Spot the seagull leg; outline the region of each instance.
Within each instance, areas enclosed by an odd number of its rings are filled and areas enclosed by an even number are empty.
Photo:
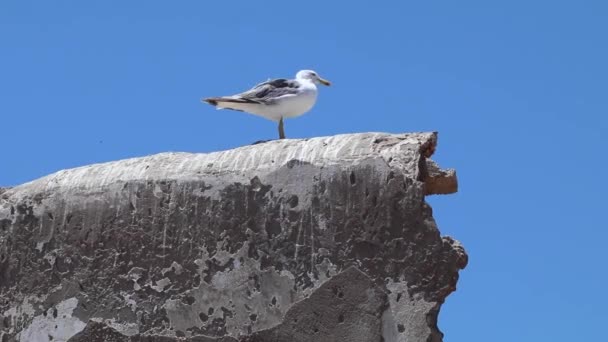
[[[283,121],[283,117],[281,117],[279,123],[278,129],[279,133],[279,139],[285,139],[284,126]]]

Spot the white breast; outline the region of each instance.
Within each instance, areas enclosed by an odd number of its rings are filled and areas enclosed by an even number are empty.
[[[277,103],[277,107],[276,109],[278,113],[283,113],[279,115],[281,115],[286,118],[290,118],[299,116],[309,111],[313,107],[316,102],[317,96],[317,92],[316,87],[313,89],[305,89],[300,93],[296,95],[282,99]]]

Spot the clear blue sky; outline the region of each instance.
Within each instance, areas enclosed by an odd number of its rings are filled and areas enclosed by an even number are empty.
[[[235,93],[270,77],[291,77],[298,69],[313,68],[335,84],[322,90],[317,105],[309,114],[286,122],[286,136],[295,138],[370,131],[403,132],[433,130],[440,131],[439,147],[434,159],[444,166],[458,169],[460,192],[454,195],[429,198],[441,230],[463,242],[471,258],[468,268],[462,272],[458,290],[448,298],[439,319],[447,341],[595,341],[604,339],[608,317],[607,196],[608,98],[608,5],[607,1],[375,1],[49,1],[3,0],[0,4],[0,185],[15,185],[65,168],[167,151],[203,152],[226,149],[277,136],[275,123],[242,113],[216,110],[199,102],[200,97]]]

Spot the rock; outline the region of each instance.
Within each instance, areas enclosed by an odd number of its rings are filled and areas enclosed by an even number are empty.
[[[446,297],[457,288],[458,271],[466,266],[467,257],[463,247],[450,237],[441,237],[424,195],[452,193],[458,188],[454,170],[442,170],[429,159],[436,147],[436,133],[397,134],[365,133],[299,140],[270,141],[222,152],[204,154],[166,153],[66,170],[0,192],[0,341],[286,341],[441,341],[442,335],[437,326],[437,314]]]
[[[439,194],[449,194],[457,192],[458,186],[455,170],[451,169],[443,170],[433,161],[427,158],[426,163],[426,171],[422,180],[426,186],[426,195]]]

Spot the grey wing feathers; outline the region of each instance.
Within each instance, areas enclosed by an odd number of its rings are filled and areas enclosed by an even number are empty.
[[[267,104],[271,103],[278,97],[291,94],[297,94],[298,89],[298,85],[297,81],[284,79],[273,79],[259,84],[247,91],[237,95],[241,99],[248,102]]]

